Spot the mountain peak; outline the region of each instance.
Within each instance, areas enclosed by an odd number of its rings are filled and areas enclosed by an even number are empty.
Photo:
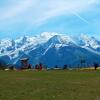
[[[43,38],[44,38],[48,39],[56,35],[58,35],[58,33],[56,33],[50,32],[52,33],[48,32],[44,32],[39,35]]]
[[[61,44],[62,43],[61,36],[59,35],[55,35],[49,39],[48,42],[49,44],[53,43],[51,44]]]

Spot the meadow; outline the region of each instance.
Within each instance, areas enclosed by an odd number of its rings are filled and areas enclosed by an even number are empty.
[[[70,70],[59,70],[41,71],[34,71],[28,70],[30,71],[0,71],[0,100],[100,100],[100,70]]]

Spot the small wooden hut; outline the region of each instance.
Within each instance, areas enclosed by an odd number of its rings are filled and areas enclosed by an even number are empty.
[[[22,58],[21,60],[20,58],[21,64],[21,69],[28,69],[29,65],[28,60],[30,59],[28,58]]]

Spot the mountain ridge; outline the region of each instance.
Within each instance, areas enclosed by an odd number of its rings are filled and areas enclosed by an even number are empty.
[[[0,58],[1,60],[5,58],[6,55],[7,59],[5,59],[7,64],[11,63],[19,66],[19,59],[24,58],[22,57],[27,57],[31,60],[28,61],[33,65],[34,65],[41,62],[42,63],[48,65],[49,67],[57,65],[60,66],[62,66],[66,64],[72,66],[77,66],[80,64],[80,60],[82,59],[86,60],[87,65],[91,65],[96,62],[99,63],[100,61],[100,41],[98,40],[94,37],[90,37],[86,35],[82,35],[78,37],[74,37],[66,35],[67,34],[51,33],[45,32],[41,34],[36,36],[31,37],[27,36],[24,36],[16,40],[4,40],[4,39],[0,41]]]

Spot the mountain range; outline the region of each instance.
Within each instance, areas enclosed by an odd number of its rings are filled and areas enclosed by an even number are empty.
[[[82,34],[79,36],[70,36],[66,34],[62,34],[45,32],[39,35],[31,37],[27,36],[20,37],[20,38],[15,40],[7,39],[1,39],[0,42],[0,62],[3,62],[7,64],[13,64],[19,67],[20,65],[20,59],[23,58],[29,58],[29,63],[33,65],[40,63],[44,63],[42,64],[49,66],[47,67],[52,67],[57,65],[58,66],[62,67],[63,65],[67,65],[70,67],[76,67],[81,65],[82,67],[82,62],[80,61],[84,60],[83,66],[91,66],[95,63],[100,63],[100,41],[94,37],[92,37]]]

